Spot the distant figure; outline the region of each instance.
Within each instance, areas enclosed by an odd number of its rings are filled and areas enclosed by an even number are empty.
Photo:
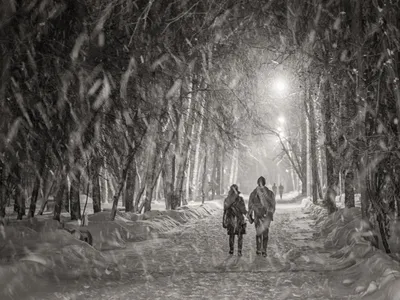
[[[229,254],[233,255],[234,249],[235,235],[238,235],[238,256],[242,256],[243,234],[246,234],[246,222],[245,217],[247,213],[245,203],[243,199],[240,195],[240,192],[237,185],[233,184],[230,188],[228,195],[224,202],[223,227],[227,229],[227,232],[229,236]]]
[[[277,191],[277,187],[275,183],[274,183],[272,187],[272,190],[274,194],[274,198],[276,199]]]
[[[258,255],[262,254],[264,258],[268,255],[266,251],[269,237],[269,227],[272,220],[273,222],[273,215],[275,211],[275,197],[272,191],[268,189],[265,185],[266,181],[264,177],[260,177],[257,181],[258,186],[253,191],[250,195],[249,200],[249,212],[248,214],[250,223],[255,223],[256,233],[256,254]]]
[[[281,184],[280,183],[279,188],[280,199],[282,199],[283,192],[284,190],[284,186]]]

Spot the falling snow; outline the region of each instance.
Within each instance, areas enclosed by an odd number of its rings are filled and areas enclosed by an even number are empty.
[[[0,299],[333,299],[396,300],[400,294],[400,171],[399,8],[398,1],[283,1],[225,0],[138,1],[126,0],[50,1],[46,0],[24,1],[3,0],[0,7]],[[273,189],[278,203],[271,229],[267,258],[255,255],[255,226],[247,224],[242,256],[228,253],[228,237],[222,221],[224,200],[232,189],[245,198],[246,204],[261,175],[267,187]],[[243,228],[242,220],[253,220],[241,203],[241,214],[232,219]]]

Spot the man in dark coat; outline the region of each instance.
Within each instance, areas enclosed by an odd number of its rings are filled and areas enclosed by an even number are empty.
[[[262,254],[265,258],[267,255],[266,251],[268,243],[269,235],[269,227],[270,223],[273,219],[273,215],[275,211],[275,197],[274,193],[265,186],[266,182],[265,178],[261,176],[257,181],[258,187],[250,194],[249,201],[249,210],[248,214],[250,223],[255,223],[256,233],[256,254],[258,255]]]
[[[283,192],[284,190],[284,186],[281,184],[280,183],[279,188],[280,199],[282,199]]]
[[[229,236],[229,254],[233,255],[234,247],[235,235],[238,235],[238,256],[242,256],[243,236],[246,232],[246,222],[245,217],[247,213],[246,207],[243,198],[239,196],[240,192],[237,185],[235,184],[230,187],[228,195],[224,202],[224,206],[223,227],[227,229],[227,232]]]

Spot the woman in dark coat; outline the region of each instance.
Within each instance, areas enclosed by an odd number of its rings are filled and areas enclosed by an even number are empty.
[[[233,254],[234,250],[234,245],[235,235],[238,235],[238,256],[242,256],[243,236],[246,232],[246,222],[245,217],[247,213],[246,207],[243,199],[240,195],[239,196],[240,192],[237,185],[233,184],[230,188],[228,195],[224,202],[224,208],[223,227],[227,229],[227,232],[229,236],[229,247],[230,249],[229,254]]]

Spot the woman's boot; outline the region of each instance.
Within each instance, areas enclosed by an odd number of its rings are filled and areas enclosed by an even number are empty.
[[[243,236],[244,235],[240,234],[238,236],[238,256],[242,256],[243,239]]]
[[[231,256],[234,252],[234,245],[235,235],[229,235],[229,247],[230,249],[229,254],[231,254]]]
[[[263,242],[262,240],[263,244],[262,254],[265,258],[267,255],[267,250],[269,235],[269,229],[265,229],[267,230],[263,233]]]
[[[260,235],[256,235],[256,253],[257,255],[261,255],[262,240],[262,236]]]

